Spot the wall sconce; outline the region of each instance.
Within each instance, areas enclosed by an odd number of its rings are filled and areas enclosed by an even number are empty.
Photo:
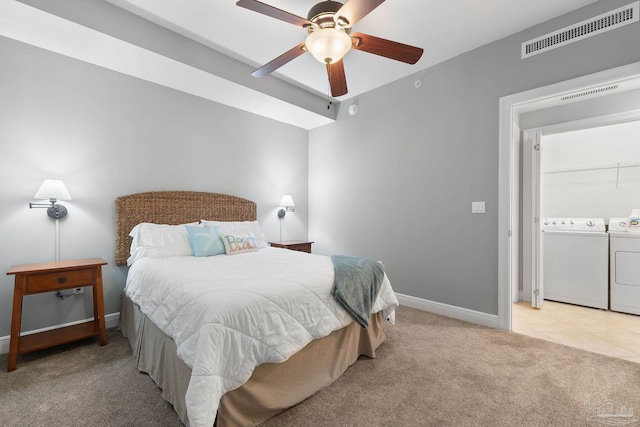
[[[287,213],[288,212],[295,212],[296,210],[294,209],[295,205],[292,198],[290,194],[285,194],[280,201],[280,206],[283,208],[278,211],[278,218],[282,219]]]
[[[56,219],[64,218],[67,214],[67,210],[65,206],[55,203],[59,200],[70,200],[72,199],[64,183],[60,180],[46,179],[40,187],[34,197],[34,199],[49,199],[51,204],[43,203],[29,203],[29,208],[47,208],[47,213],[51,218]]]
[[[294,206],[295,208],[295,205],[291,196],[292,195],[283,195],[283,196],[280,202],[281,209],[278,212],[278,217],[282,220],[286,214],[286,212],[293,212],[295,211]]]
[[[40,187],[34,197],[36,199],[49,199],[51,204],[41,203],[29,203],[29,208],[47,208],[47,214],[55,220],[55,260],[57,263],[60,259],[59,226],[59,220],[67,215],[67,208],[56,203],[59,200],[70,200],[72,199],[63,181],[59,180],[46,179]]]
[[[293,212],[295,211],[294,207],[295,205],[291,196],[292,195],[283,195],[283,196],[280,202],[281,209],[278,210],[278,217],[280,220],[280,242],[282,242],[282,222],[287,212]]]

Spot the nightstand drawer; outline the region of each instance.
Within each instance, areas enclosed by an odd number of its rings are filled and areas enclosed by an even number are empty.
[[[74,270],[70,271],[30,275],[27,277],[26,294],[44,292],[48,290],[57,290],[85,286],[91,286],[94,282],[93,268],[85,268],[87,269]]]

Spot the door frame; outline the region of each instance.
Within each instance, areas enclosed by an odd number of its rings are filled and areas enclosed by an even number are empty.
[[[520,115],[528,112],[559,105],[561,97],[606,85],[617,84],[632,87],[631,81],[640,81],[640,61],[632,64],[526,91],[500,98],[499,115],[499,180],[498,249],[498,328],[505,330],[512,330],[512,306],[514,286],[517,290],[518,262],[521,257],[519,243],[521,233],[519,221],[520,215],[519,196],[520,198],[519,179],[521,171],[520,156]],[[615,93],[625,92],[621,90]]]

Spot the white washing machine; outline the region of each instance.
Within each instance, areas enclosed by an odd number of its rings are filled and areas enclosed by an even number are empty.
[[[640,314],[640,232],[628,231],[627,224],[627,218],[611,218],[609,222],[610,252],[610,310],[615,311],[636,314]]]
[[[608,247],[609,239],[603,218],[545,218],[542,223],[543,283],[543,296],[545,300],[552,300],[603,309],[609,309],[609,252]]]

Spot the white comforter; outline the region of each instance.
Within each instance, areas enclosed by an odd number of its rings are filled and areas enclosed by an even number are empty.
[[[312,340],[323,337],[353,321],[331,296],[334,274],[332,260],[328,257],[274,248],[266,248],[259,251],[229,256],[197,257],[143,258],[130,267],[125,292],[150,320],[175,341],[179,357],[193,370],[186,396],[186,403],[190,426],[213,426],[221,395],[247,382],[255,367],[263,363],[283,362]],[[372,313],[382,311],[386,317],[392,314],[398,303],[386,275]]]

